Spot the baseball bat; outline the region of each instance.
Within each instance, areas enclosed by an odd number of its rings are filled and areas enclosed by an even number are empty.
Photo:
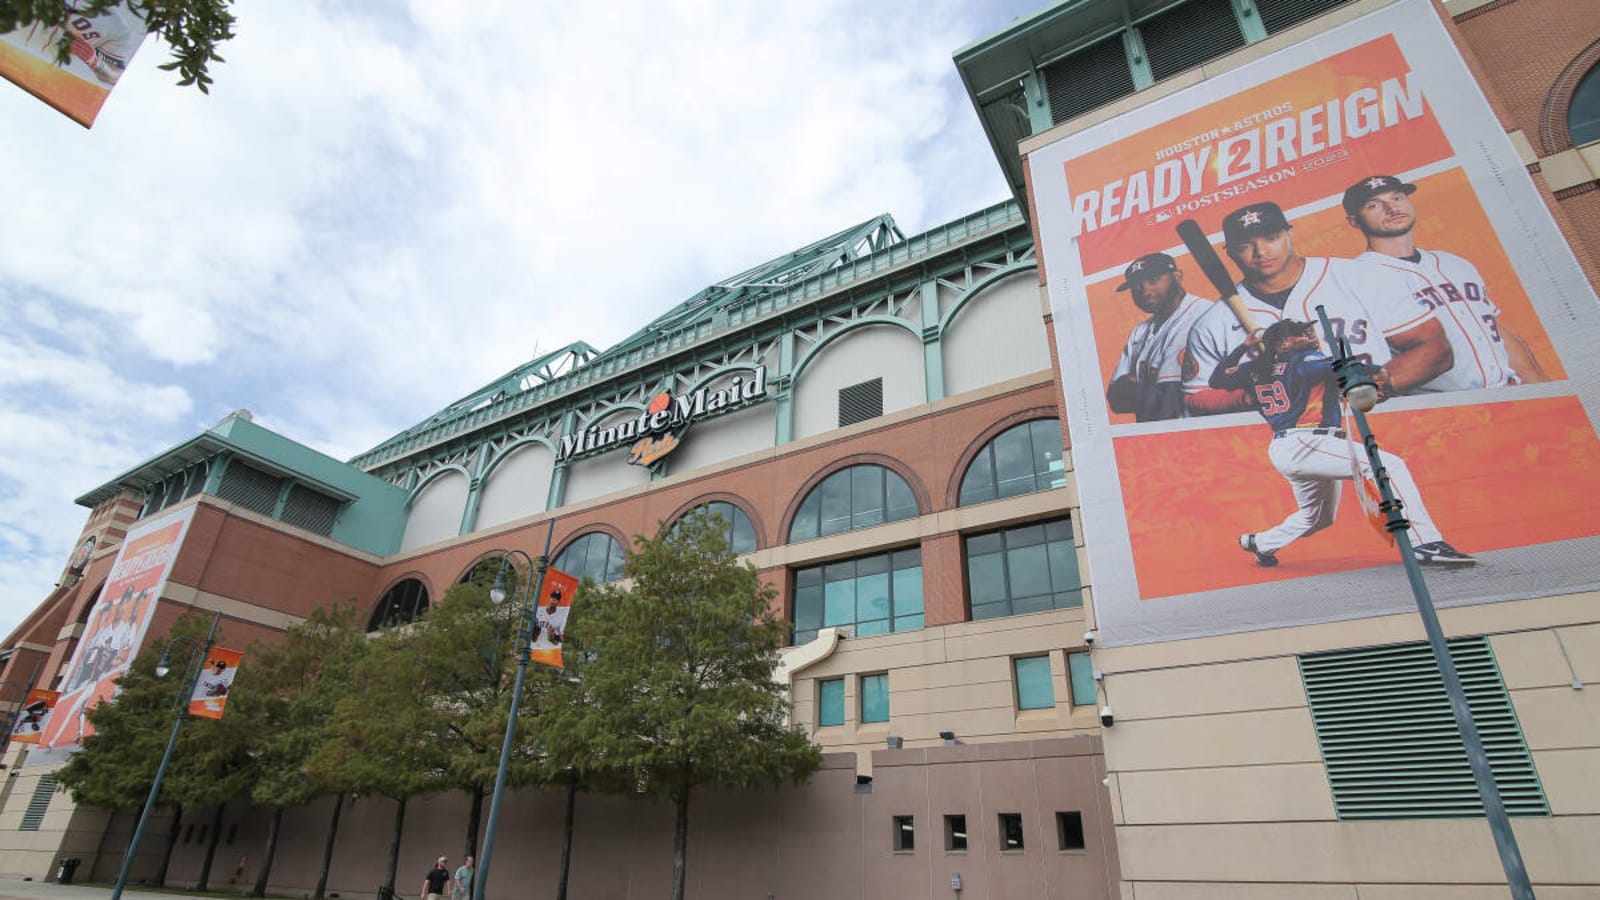
[[[1177,233],[1199,267],[1218,292],[1220,299],[1226,304],[1249,335],[1254,335],[1258,329],[1253,316],[1238,293],[1235,282],[1198,223],[1191,219],[1186,219],[1177,224]]]

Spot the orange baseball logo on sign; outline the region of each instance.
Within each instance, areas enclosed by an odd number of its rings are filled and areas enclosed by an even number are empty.
[[[213,648],[207,657],[190,699],[188,710],[190,715],[215,719],[222,718],[229,693],[242,658],[241,652],[224,648]]]
[[[563,669],[562,648],[571,604],[576,594],[579,582],[577,578],[562,571],[551,568],[546,570],[541,591],[529,653],[531,661]]]

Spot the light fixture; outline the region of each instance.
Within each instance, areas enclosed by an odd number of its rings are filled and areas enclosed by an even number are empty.
[[[508,593],[505,573],[509,565],[503,563],[498,572],[494,583],[489,592],[489,596],[492,602],[497,605],[501,604],[507,599]]]
[[[158,678],[164,678],[171,672],[170,645],[169,646],[155,667],[155,673]]]
[[[952,731],[939,731],[939,737],[948,745],[952,745],[957,743],[956,733]]]

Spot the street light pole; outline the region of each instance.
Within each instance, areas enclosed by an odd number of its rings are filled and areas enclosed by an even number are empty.
[[[1410,541],[1410,524],[1403,514],[1403,504],[1395,495],[1365,415],[1378,399],[1376,387],[1350,352],[1348,342],[1341,336],[1336,338],[1323,305],[1315,307],[1329,347],[1335,352],[1333,367],[1349,405],[1381,497],[1380,509],[1386,514],[1385,526],[1394,538],[1451,707],[1513,900],[1534,900],[1535,895],[1489,761],[1448,646],[1435,607]]]
[[[170,668],[170,656],[172,648],[180,643],[188,642],[191,646],[186,671],[185,688],[179,695],[177,702],[177,713],[170,737],[157,771],[147,800],[142,810],[124,857],[110,900],[121,900],[140,841],[152,810],[157,800],[167,767],[174,752],[181,729],[187,716],[188,704],[204,666],[205,657],[213,645],[220,620],[220,613],[215,613],[207,636],[203,644],[197,643],[191,638],[179,636],[169,642],[156,669],[157,677],[164,678]]]
[[[501,603],[507,599],[506,576],[508,569],[514,571],[510,562],[514,556],[521,556],[536,573],[532,581],[525,580],[520,587],[520,599],[515,599],[518,624],[516,649],[518,664],[484,840],[473,881],[472,900],[485,900],[486,891],[499,815],[503,800],[524,682],[529,663],[533,620],[535,616],[549,559],[554,523],[554,518],[549,524],[543,553],[536,561],[523,551],[514,549],[505,553],[490,594],[492,602]]]

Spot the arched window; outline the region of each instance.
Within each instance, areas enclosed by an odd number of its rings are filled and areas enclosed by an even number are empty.
[[[407,578],[397,583],[386,592],[374,610],[367,626],[367,631],[371,632],[416,621],[425,614],[429,606],[429,598],[426,586],[419,579]]]
[[[1058,419],[1050,418],[1026,422],[1004,431],[983,447],[973,459],[963,477],[958,504],[963,506],[1063,486],[1065,482],[1062,438]]]
[[[500,574],[502,566],[506,563],[505,551],[496,550],[485,556],[466,569],[458,579],[457,584],[475,583],[486,588],[492,587]],[[520,583],[526,567],[519,564],[520,557],[513,557],[506,571],[506,590],[513,593]]]
[[[1580,146],[1600,139],[1600,65],[1596,65],[1584,76],[1572,96],[1568,110],[1567,122],[1568,130],[1573,146]]]
[[[590,532],[578,538],[566,547],[554,560],[554,567],[581,580],[587,576],[598,583],[614,581],[622,577],[623,548],[613,537],[603,532]]]
[[[868,464],[848,467],[830,475],[814,488],[801,503],[791,526],[789,541],[797,542],[915,517],[918,513],[917,502],[911,488],[899,474],[881,466]]]
[[[693,513],[703,509],[709,510],[712,514],[721,516],[727,523],[727,529],[724,535],[728,541],[731,551],[736,555],[750,553],[757,549],[756,535],[753,523],[741,508],[725,501],[713,501],[690,510],[673,525],[674,532],[682,520]]]

